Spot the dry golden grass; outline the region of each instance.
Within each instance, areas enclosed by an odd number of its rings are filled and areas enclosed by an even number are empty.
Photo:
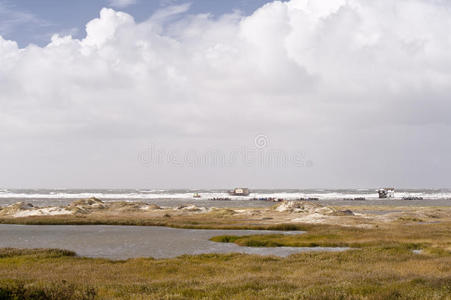
[[[211,240],[218,242],[234,242],[239,245],[244,246],[264,246],[268,247],[287,246],[297,247],[332,246],[364,247],[384,245],[402,245],[411,249],[424,249],[428,251],[443,251],[447,252],[451,251],[451,222],[431,224],[402,224],[396,223],[374,228],[344,227],[329,225],[304,225],[302,228],[308,232],[302,235],[269,235],[247,236],[233,237],[235,236],[223,236],[215,237]]]
[[[239,237],[215,237],[216,241],[230,242],[250,246],[349,246],[358,248],[340,253],[305,253],[293,255],[287,258],[254,256],[241,254],[184,256],[178,258],[157,260],[150,258],[132,259],[125,261],[112,261],[104,259],[91,259],[76,257],[71,252],[54,250],[24,250],[0,249],[0,299],[144,299],[451,299],[451,224],[446,211],[439,219],[440,223],[425,224],[412,219],[398,219],[394,222],[380,222],[372,228],[346,227],[331,225],[291,224],[276,224],[260,219],[232,214],[226,210],[210,214],[151,216],[140,214],[35,217],[19,219],[0,219],[0,223],[39,224],[76,224],[149,225],[185,228],[221,228],[305,230],[305,235],[274,235]],[[414,254],[411,249],[424,249],[423,254]]]
[[[55,251],[9,251],[8,255],[0,255],[0,293],[13,290],[15,286],[22,286],[22,289],[52,290],[56,296],[61,289],[62,295],[94,296],[99,299],[200,299],[204,298],[229,299],[400,299],[448,299],[451,294],[451,257],[442,253],[438,254],[417,255],[402,247],[390,247],[385,246],[364,248],[341,253],[310,253],[298,254],[285,258],[252,256],[239,254],[186,256],[172,259],[133,259],[125,261],[112,261],[101,259],[89,259],[74,257],[69,253],[59,254]]]
[[[221,214],[218,216],[216,212],[207,214],[197,214],[177,215],[169,213],[155,216],[141,213],[142,214],[102,214],[80,215],[56,216],[42,216],[19,218],[0,218],[0,224],[46,225],[124,225],[147,226],[162,226],[180,228],[211,229],[258,229],[267,229],[273,226],[278,225],[273,222],[263,222],[245,217],[241,216],[227,215]]]

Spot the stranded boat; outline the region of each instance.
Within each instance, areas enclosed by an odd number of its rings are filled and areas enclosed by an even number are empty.
[[[250,192],[248,188],[235,188],[234,190],[227,192],[232,196],[249,196],[250,194]]]
[[[395,189],[393,188],[383,188],[385,189],[380,189],[377,191],[379,195],[379,198],[382,199],[390,198],[394,198],[395,193]]]

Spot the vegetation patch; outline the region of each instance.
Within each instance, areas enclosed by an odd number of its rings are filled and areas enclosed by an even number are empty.
[[[442,216],[441,222],[428,224],[409,221],[384,223],[380,222],[377,227],[368,228],[318,224],[289,224],[266,223],[274,220],[259,221],[248,216],[230,214],[221,212],[217,215],[213,214],[181,215],[171,212],[171,217],[137,215],[102,215],[52,216],[6,219],[0,219],[0,223],[78,225],[105,225],[165,226],[180,228],[209,229],[253,229],[290,231],[294,230],[305,231],[304,234],[279,234],[240,236],[225,235],[212,238],[212,241],[234,243],[244,246],[273,247],[287,246],[296,247],[345,247],[358,248],[342,252],[310,252],[295,254],[286,258],[238,254],[209,254],[194,256],[187,255],[169,259],[142,258],[117,261],[77,257],[72,251],[49,249],[39,250],[0,249],[0,299],[212,299],[450,299],[451,289],[451,222]]]
[[[258,247],[342,247],[361,248],[365,247],[405,249],[409,251],[417,249],[422,249],[431,253],[450,253],[451,243],[451,224],[434,224],[410,226],[395,224],[388,226],[368,229],[351,227],[344,227],[328,225],[309,225],[303,227],[308,231],[304,234],[285,235],[281,234],[237,236],[225,235],[213,237],[210,241],[228,243],[234,243],[241,246]]]
[[[365,248],[337,253],[321,252],[303,253],[292,255],[287,258],[238,254],[209,254],[194,256],[185,255],[177,258],[167,259],[149,259],[143,258],[120,261],[82,258],[63,254],[55,257],[55,250],[7,251],[8,255],[0,258],[0,299],[175,299],[448,299],[451,292],[451,258],[449,254],[427,254],[417,255],[405,248],[392,246]]]
[[[36,282],[32,283],[28,283],[18,280],[15,281],[11,280],[2,280],[0,283],[0,299],[29,300],[58,300],[62,299],[73,300],[87,300],[96,299],[96,290],[92,288],[83,287],[72,284],[65,281],[42,283]]]
[[[299,231],[305,230],[311,227],[310,225],[300,224],[263,224],[253,223],[246,220],[239,219],[219,218],[213,214],[204,215],[180,216],[165,214],[159,217],[133,216],[106,216],[102,215],[98,216],[92,215],[62,216],[37,216],[21,218],[0,218],[0,224],[38,225],[112,225],[135,226],[159,226],[185,229],[210,229],[251,230]]]
[[[14,257],[23,256],[32,256],[41,258],[46,257],[50,258],[65,257],[76,256],[76,253],[72,251],[59,249],[25,249],[5,248],[0,248],[0,258]]]

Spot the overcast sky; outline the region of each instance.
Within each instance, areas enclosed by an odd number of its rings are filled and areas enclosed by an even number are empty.
[[[66,1],[0,0],[0,187],[37,188],[120,188],[131,187],[178,188],[227,188],[237,186],[269,188],[357,188],[385,186],[438,188],[450,186],[451,156],[451,6],[447,0],[295,0],[280,2],[249,0],[221,1],[195,0],[190,2],[167,0],[158,1],[130,0]]]

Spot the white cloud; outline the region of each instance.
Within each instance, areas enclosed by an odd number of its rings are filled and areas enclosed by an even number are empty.
[[[109,0],[110,5],[114,7],[120,8],[124,8],[131,5],[136,4],[137,1],[135,0]]]
[[[188,6],[167,8],[145,22],[137,24],[129,14],[103,8],[99,18],[87,23],[87,36],[81,40],[56,35],[46,47],[30,46],[20,50],[14,42],[0,39],[0,135],[4,139],[48,137],[83,141],[101,137],[110,141],[115,139],[146,140],[171,136],[199,138],[205,146],[218,138],[230,139],[247,137],[259,131],[279,138],[280,147],[296,145],[307,149],[317,156],[316,160],[339,173],[365,165],[379,170],[381,176],[387,159],[402,175],[407,163],[399,160],[405,149],[412,160],[421,156],[419,166],[428,167],[424,154],[445,155],[427,147],[412,149],[433,133],[438,137],[430,143],[437,146],[449,134],[451,103],[451,37],[448,30],[451,26],[451,9],[441,2],[424,0],[394,1],[341,0],[325,1],[292,0],[287,2],[273,2],[262,7],[250,16],[234,14],[213,18],[207,15],[189,15],[168,23],[166,17],[185,11]],[[367,156],[373,155],[374,161],[336,161],[347,157],[358,157],[362,146],[370,144]],[[391,159],[379,155],[385,142],[395,155]]]
[[[156,23],[163,22],[169,18],[170,17],[181,14],[189,10],[191,5],[190,3],[184,3],[186,4],[176,5],[171,5],[166,7],[159,10],[152,16],[151,21],[151,22]]]

